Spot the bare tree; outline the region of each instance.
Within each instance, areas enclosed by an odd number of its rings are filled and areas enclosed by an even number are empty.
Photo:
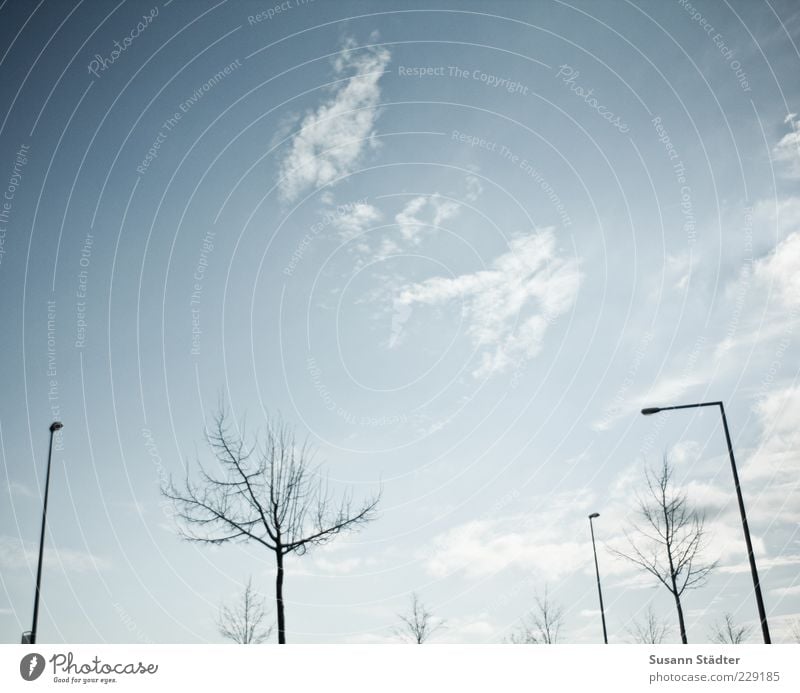
[[[514,644],[556,644],[563,624],[564,611],[562,607],[551,600],[546,586],[543,597],[536,595],[535,600],[535,608],[521,620],[520,625],[507,637],[507,642]]]
[[[397,614],[403,625],[393,631],[401,639],[417,644],[423,644],[429,640],[433,634],[445,626],[445,620],[433,616],[419,599],[417,593],[412,593],[410,611],[406,614]]]
[[[254,644],[263,643],[272,634],[273,626],[265,626],[266,612],[264,600],[252,587],[252,578],[249,578],[246,586],[239,600],[233,607],[222,604],[217,621],[217,627],[222,636],[236,643],[243,644]]]
[[[686,590],[697,588],[703,585],[717,562],[703,563],[701,557],[705,544],[704,515],[691,507],[686,494],[673,488],[673,468],[666,454],[658,470],[645,472],[649,497],[639,500],[638,513],[641,521],[633,528],[640,536],[638,541],[625,532],[631,550],[623,551],[612,549],[612,553],[633,563],[656,578],[673,596],[677,613],[682,643],[687,644],[686,631],[681,599]]]
[[[641,621],[635,619],[630,627],[626,629],[629,634],[635,643],[648,644],[662,644],[669,633],[669,627],[666,622],[658,617],[649,604],[644,617]]]
[[[735,623],[731,613],[724,613],[723,623],[715,623],[710,634],[711,642],[722,644],[740,644],[746,641],[752,631],[752,626],[741,626]]]
[[[199,481],[191,481],[188,471],[183,485],[179,490],[171,480],[161,492],[173,502],[180,525],[181,536],[190,541],[212,544],[253,541],[274,553],[277,567],[275,588],[278,640],[282,644],[287,641],[283,590],[285,557],[290,554],[303,555],[312,547],[327,543],[343,531],[353,530],[373,519],[380,496],[380,492],[354,508],[349,491],[338,502],[331,499],[326,481],[313,461],[313,452],[307,442],[298,442],[292,430],[281,419],[268,418],[261,443],[247,443],[244,430],[237,432],[228,424],[225,409],[221,406],[214,420],[213,430],[206,432],[206,439],[218,463],[218,471],[208,472],[199,462]]]
[[[791,638],[793,642],[800,643],[800,619],[795,619],[792,624],[791,629]]]

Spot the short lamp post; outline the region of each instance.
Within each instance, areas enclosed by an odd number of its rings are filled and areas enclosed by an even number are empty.
[[[595,540],[593,528],[593,520],[600,516],[596,512],[589,515],[590,528],[596,572],[596,576],[602,623],[603,635],[605,644],[608,644],[607,632],[604,611],[604,607],[601,586]]]

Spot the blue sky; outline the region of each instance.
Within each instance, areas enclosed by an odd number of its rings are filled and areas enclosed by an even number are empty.
[[[45,642],[216,642],[216,610],[249,579],[271,599],[273,557],[252,546],[204,547],[181,542],[158,485],[206,454],[202,431],[221,396],[251,429],[277,411],[316,445],[335,488],[351,485],[356,495],[383,488],[380,518],[364,530],[288,563],[287,624],[289,642],[388,642],[412,591],[449,624],[438,641],[498,642],[508,635],[544,589],[566,607],[564,638],[572,642],[599,642],[600,632],[587,514],[595,511],[610,640],[620,642],[649,605],[672,625],[670,595],[611,555],[631,517],[645,468],[670,450],[681,485],[706,513],[711,542],[706,555],[721,562],[707,585],[686,597],[689,641],[700,642],[725,611],[754,626],[757,616],[721,425],[713,409],[642,418],[640,407],[722,399],[727,407],[774,640],[786,639],[800,612],[798,309],[800,298],[799,10],[792,2],[495,2],[408,2],[398,11],[381,2],[286,1],[279,12],[265,2],[0,3],[0,90],[0,187],[8,205],[0,219],[1,370],[0,453],[5,481],[0,509],[0,638],[15,643],[30,623],[48,426],[55,417],[66,424],[54,453],[40,635]]]

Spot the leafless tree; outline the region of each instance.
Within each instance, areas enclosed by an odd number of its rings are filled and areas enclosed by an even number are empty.
[[[658,617],[649,605],[642,620],[634,620],[633,624],[627,629],[627,631],[635,643],[648,644],[662,644],[669,633],[669,627],[666,622]]]
[[[791,638],[793,642],[800,643],[800,620],[796,619],[792,622],[791,631]]]
[[[702,587],[717,562],[703,563],[701,558],[705,545],[704,515],[691,507],[686,493],[673,488],[673,468],[666,454],[658,470],[645,472],[649,497],[639,500],[638,513],[641,521],[633,527],[639,537],[635,539],[627,532],[629,551],[611,549],[612,553],[633,563],[656,578],[674,597],[682,643],[687,644],[687,638],[681,598],[686,590]]]
[[[547,587],[545,587],[544,596],[535,596],[535,608],[521,620],[520,624],[507,638],[508,642],[514,644],[556,644],[563,624],[564,616],[564,611],[562,607],[551,600]]]
[[[731,613],[724,613],[723,623],[715,623],[710,634],[711,642],[722,644],[741,644],[747,640],[752,630],[752,626],[742,626],[735,623]]]
[[[266,612],[264,600],[252,587],[252,578],[250,578],[239,600],[234,606],[222,605],[217,620],[217,627],[222,636],[238,644],[255,644],[262,643],[268,639],[273,629],[272,626],[265,626]]]
[[[423,644],[429,640],[433,634],[445,626],[445,621],[432,615],[420,600],[416,593],[412,593],[410,611],[406,614],[397,614],[403,625],[398,628],[394,629],[395,634],[403,640],[418,644]]]
[[[212,473],[199,463],[199,480],[191,481],[188,469],[184,483],[178,489],[171,479],[161,492],[174,504],[181,534],[186,540],[203,543],[253,542],[274,553],[276,564],[275,596],[279,644],[287,642],[283,590],[285,557],[290,554],[303,555],[312,547],[327,543],[342,532],[355,529],[373,519],[380,496],[380,492],[355,507],[348,492],[336,502],[332,499],[326,482],[313,460],[313,451],[307,442],[297,441],[290,427],[278,418],[267,418],[265,431],[260,442],[247,443],[245,430],[234,431],[228,422],[224,407],[220,406],[212,429],[206,432],[206,439],[218,463],[217,469]]]

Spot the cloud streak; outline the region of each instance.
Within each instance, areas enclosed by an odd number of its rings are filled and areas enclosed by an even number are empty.
[[[423,195],[412,198],[394,218],[400,229],[400,234],[403,240],[415,245],[421,241],[420,236],[427,229],[438,229],[446,221],[453,218],[458,214],[460,207],[456,201],[446,199],[437,193],[429,196]]]
[[[478,519],[454,527],[433,538],[426,554],[426,569],[433,577],[442,578],[454,572],[463,572],[467,578],[482,578],[510,569],[517,569],[536,576],[537,580],[557,580],[572,573],[586,570],[588,535],[576,533],[578,517],[583,524],[582,511],[586,511],[593,502],[592,495],[583,490],[570,493],[556,494],[540,499],[540,503],[547,505],[547,512],[518,513]]]
[[[44,563],[46,568],[78,573],[91,572],[95,570],[104,570],[110,568],[110,564],[106,559],[84,551],[67,549],[50,548],[45,554]],[[31,571],[35,569],[38,554],[36,548],[28,544],[23,544],[19,539],[9,536],[0,536],[0,567],[5,570],[26,569]]]
[[[549,228],[539,233],[518,237],[511,242],[509,251],[496,258],[488,269],[451,278],[437,277],[406,287],[397,300],[398,305],[441,305],[457,299],[462,301],[468,332],[475,346],[481,350],[481,364],[472,373],[477,378],[504,371],[522,359],[535,357],[541,349],[546,331],[554,319],[571,309],[576,299],[582,278],[577,259],[559,257],[554,230]]]

